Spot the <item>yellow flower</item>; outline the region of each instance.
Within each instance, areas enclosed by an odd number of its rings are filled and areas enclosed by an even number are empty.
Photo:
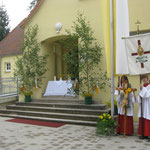
[[[111,119],[111,116],[109,116],[108,119]]]
[[[107,114],[108,118],[110,115],[111,114]]]
[[[127,94],[132,92],[132,90],[133,89],[129,88],[125,90],[126,95]]]
[[[100,119],[103,119],[103,116],[99,116]]]
[[[130,91],[132,91],[132,89],[130,88],[127,89]]]
[[[103,114],[104,118],[106,115],[104,112]]]

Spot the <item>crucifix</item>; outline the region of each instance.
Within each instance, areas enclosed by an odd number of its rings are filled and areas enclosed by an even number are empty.
[[[137,25],[137,34],[139,34],[139,31],[140,33],[139,27],[141,23],[138,19],[137,22],[134,23]]]
[[[128,82],[124,81],[126,82],[121,86],[123,87],[118,87],[115,89],[122,93],[124,98],[123,99],[121,108],[122,107],[123,107],[124,117],[124,137],[126,137],[126,126],[127,112],[127,107],[129,107],[129,101],[128,97],[129,99],[129,94],[132,92],[134,92],[138,90],[135,88],[129,88],[128,86]],[[122,91],[124,92],[121,92]]]

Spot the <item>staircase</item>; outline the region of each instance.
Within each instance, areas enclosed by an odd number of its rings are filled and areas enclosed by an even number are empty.
[[[37,100],[32,100],[32,102],[24,103],[26,102],[18,102],[14,105],[9,105],[4,109],[0,109],[0,116],[16,118],[30,119],[44,121],[49,121],[65,123],[70,124],[85,125],[92,126],[96,126],[96,121],[99,115],[103,113],[108,113],[110,110],[106,108],[106,104],[100,104],[99,102],[95,101],[94,100],[94,104],[86,105],[84,104],[84,100],[80,100],[73,97],[59,97],[52,96],[50,97],[44,98]]]

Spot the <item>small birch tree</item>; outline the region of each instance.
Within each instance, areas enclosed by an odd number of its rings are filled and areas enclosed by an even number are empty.
[[[68,47],[69,47],[70,52],[66,53],[64,57],[69,67],[73,66],[72,70],[70,67],[70,71],[73,70],[74,72],[74,66],[78,67],[77,71],[80,76],[79,79],[79,83],[80,93],[84,95],[88,95],[94,92],[95,88],[97,85],[100,89],[104,89],[107,84],[109,84],[106,72],[103,72],[101,68],[100,63],[102,56],[102,49],[101,47],[94,36],[94,33],[91,27],[89,22],[86,17],[85,17],[80,13],[78,13],[77,20],[73,22],[73,26],[71,27],[72,31],[68,30],[66,30],[66,31],[68,38],[62,41],[64,41],[63,43]],[[78,52],[78,59],[74,60],[76,59],[70,57],[72,54],[72,56],[77,55]],[[74,42],[74,44],[70,43],[72,42],[67,42],[68,39],[73,41],[78,40],[78,42]]]
[[[38,42],[36,37],[38,32],[38,26],[36,25],[32,27],[30,26],[25,33],[24,38],[24,44],[21,50],[23,53],[23,55],[22,56],[17,58],[16,64],[16,68],[13,75],[19,79],[20,87],[21,89],[22,87],[22,91],[25,95],[29,95],[34,87],[37,86],[40,88],[41,83],[42,85],[42,80],[44,77],[43,75],[45,74],[47,70],[46,67],[47,59],[47,55],[42,56],[38,53],[40,53],[40,45]]]

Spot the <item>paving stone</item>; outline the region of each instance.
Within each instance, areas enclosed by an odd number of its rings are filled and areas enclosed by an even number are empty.
[[[143,144],[146,146],[150,146],[150,144],[146,143],[147,144]]]
[[[121,146],[119,147],[117,148],[119,149],[125,149],[127,147]]]
[[[16,124],[9,122],[4,121],[9,119],[11,118],[1,118],[0,116],[0,150],[106,150],[128,150],[132,149],[141,150],[149,150],[150,148],[150,144],[145,140],[139,140],[137,134],[124,138],[123,135],[115,136],[97,136],[95,127],[89,127],[73,125],[66,125],[59,128],[55,128],[36,126],[29,125],[23,124],[16,123],[18,124]],[[13,149],[12,149],[12,145],[13,145]]]
[[[29,145],[38,145],[36,143],[32,143]]]
[[[135,140],[135,142],[140,143],[138,142],[142,143],[144,141],[142,140]]]
[[[77,149],[77,147],[73,146],[75,147],[71,147],[71,149]]]
[[[138,148],[136,146],[132,146],[129,148]]]
[[[102,144],[97,144],[97,146],[104,147],[106,145]]]

